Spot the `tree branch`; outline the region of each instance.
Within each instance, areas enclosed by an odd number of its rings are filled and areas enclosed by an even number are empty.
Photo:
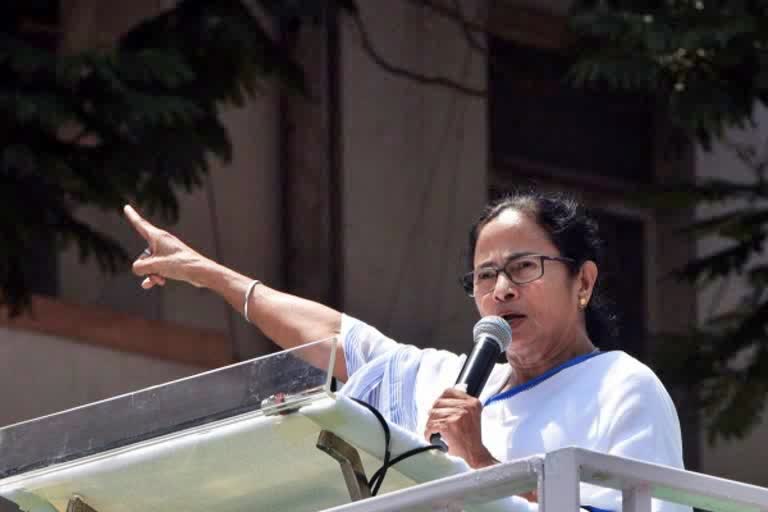
[[[474,97],[487,97],[487,90],[475,88],[466,85],[444,76],[430,75],[422,74],[396,65],[386,60],[375,48],[363,22],[359,14],[352,14],[351,16],[360,35],[362,47],[366,53],[373,61],[377,65],[384,70],[394,75],[406,78],[421,84],[441,87],[453,90]]]

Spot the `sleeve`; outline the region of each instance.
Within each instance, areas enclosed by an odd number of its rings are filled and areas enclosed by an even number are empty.
[[[359,369],[367,363],[388,352],[395,350],[400,344],[387,337],[375,328],[351,316],[342,314],[341,333],[342,343],[347,370],[347,374],[351,376]]]
[[[681,430],[675,407],[668,393],[656,376],[649,370],[638,374],[625,377],[621,382],[614,386],[609,400],[603,405],[601,414],[606,420],[604,451],[610,454],[683,469]],[[582,488],[582,502],[590,506],[585,508],[596,510],[621,510],[621,493],[610,489],[585,484]],[[689,507],[654,499],[652,507],[653,512],[691,512]]]
[[[607,431],[608,453],[624,457],[634,458],[683,469],[681,432],[679,422],[675,408],[666,390],[656,376],[651,374],[636,376],[627,380],[624,389],[620,391],[610,407],[611,420]]]

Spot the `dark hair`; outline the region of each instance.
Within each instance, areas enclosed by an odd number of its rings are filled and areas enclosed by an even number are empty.
[[[573,263],[566,263],[571,275],[575,275],[586,261],[592,260],[599,268],[602,262],[602,249],[603,243],[599,235],[597,223],[574,197],[561,192],[553,193],[528,190],[513,192],[489,204],[470,230],[469,237],[468,268],[472,272],[474,264],[474,254],[479,234],[483,227],[508,208],[528,214],[547,234],[562,256],[573,259]],[[595,343],[608,345],[615,341],[618,336],[618,320],[611,303],[604,295],[599,275],[585,313],[587,333]]]

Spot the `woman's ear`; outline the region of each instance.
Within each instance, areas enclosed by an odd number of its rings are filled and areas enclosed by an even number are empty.
[[[588,260],[582,264],[578,279],[578,283],[579,297],[584,299],[589,303],[598,275],[598,269],[596,264],[592,260]]]

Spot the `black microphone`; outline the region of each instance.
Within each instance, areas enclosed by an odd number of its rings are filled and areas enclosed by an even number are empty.
[[[464,364],[456,381],[456,386],[466,386],[466,393],[474,397],[479,396],[489,377],[499,356],[506,351],[512,337],[512,331],[508,324],[501,316],[487,316],[478,321],[473,330],[474,347]],[[430,443],[445,446],[438,433],[433,433],[430,437]]]
[[[474,347],[464,364],[455,385],[466,385],[466,393],[474,397],[479,396],[488,379],[493,368],[500,355],[505,352],[512,338],[512,331],[508,324],[501,316],[487,316],[477,322],[473,330]]]

